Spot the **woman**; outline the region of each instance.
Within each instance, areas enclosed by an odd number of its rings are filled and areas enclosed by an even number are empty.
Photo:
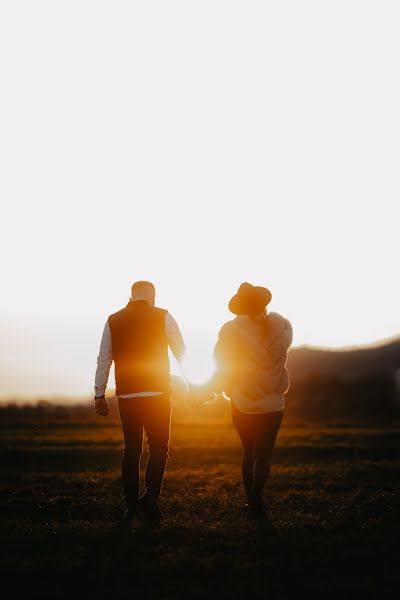
[[[283,415],[284,405],[284,395],[289,387],[289,376],[286,366],[288,350],[292,341],[292,328],[288,320],[276,313],[268,313],[266,308],[273,297],[268,289],[261,287],[255,287],[248,283],[243,283],[234,297],[230,300],[229,309],[236,317],[221,328],[214,355],[217,363],[220,387],[231,401],[232,420],[243,445],[242,476],[250,512],[256,516],[265,516],[265,507],[262,497],[263,491],[271,469],[271,457]]]

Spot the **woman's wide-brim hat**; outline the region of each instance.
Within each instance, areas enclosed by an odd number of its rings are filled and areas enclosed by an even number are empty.
[[[261,313],[270,302],[272,298],[271,292],[266,287],[256,287],[246,282],[241,284],[237,292],[230,301],[228,307],[233,314],[240,315],[249,315]]]

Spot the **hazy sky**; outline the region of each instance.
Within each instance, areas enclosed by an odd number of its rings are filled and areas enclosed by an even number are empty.
[[[273,294],[271,308],[289,317],[293,324],[296,344],[345,345],[371,342],[400,332],[399,242],[400,140],[399,2],[394,1],[208,2],[2,1],[0,5],[0,167],[2,285],[0,316],[0,394],[91,393],[98,344],[106,317],[128,301],[130,283],[141,278],[153,280],[158,290],[158,305],[168,308],[180,324],[199,374],[207,372],[211,350],[221,323],[230,318],[226,303],[242,281],[269,286]]]

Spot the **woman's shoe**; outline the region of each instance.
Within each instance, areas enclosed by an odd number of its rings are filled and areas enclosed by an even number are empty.
[[[264,520],[268,518],[266,506],[262,498],[258,498],[252,497],[247,506],[247,511],[250,518],[257,521]]]
[[[143,513],[145,523],[152,526],[158,526],[163,521],[164,517],[157,500],[150,499],[144,494],[139,500],[139,508]]]

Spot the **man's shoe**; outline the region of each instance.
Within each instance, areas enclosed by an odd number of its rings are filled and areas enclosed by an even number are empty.
[[[149,525],[156,526],[160,524],[163,521],[164,517],[157,500],[153,500],[149,499],[145,494],[139,500],[139,508],[143,513],[145,523]]]
[[[137,509],[127,508],[124,513],[120,520],[119,525],[120,529],[124,531],[128,531],[133,532],[133,521],[134,519],[137,515]]]

